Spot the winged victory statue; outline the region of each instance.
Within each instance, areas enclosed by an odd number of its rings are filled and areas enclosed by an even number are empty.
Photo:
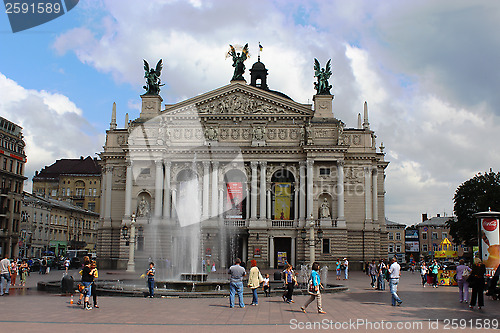
[[[319,62],[315,57],[314,62],[315,77],[317,77],[317,82],[314,83],[314,86],[317,92],[317,95],[331,95],[330,90],[332,87],[328,81],[332,74],[331,69],[331,59],[327,61],[325,68],[321,68]]]
[[[144,95],[159,95],[160,87],[165,84],[161,84],[161,78],[160,80],[161,71],[163,66],[161,58],[157,64],[155,69],[151,68],[151,70],[148,63],[145,59],[144,61],[144,66],[146,82],[146,85],[142,87],[147,91]]]
[[[245,71],[244,61],[251,56],[248,49],[248,42],[241,50],[241,46],[237,46],[233,47],[233,45],[229,45],[230,48],[226,55],[226,58],[232,57],[233,61],[233,67],[235,67],[233,76],[231,81],[238,80],[244,80],[243,75]],[[240,49],[241,51],[237,53],[237,49]]]

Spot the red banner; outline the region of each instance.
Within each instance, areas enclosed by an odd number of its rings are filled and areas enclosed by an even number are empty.
[[[239,219],[243,219],[243,208],[242,204],[243,200],[243,187],[241,182],[227,182],[227,189],[226,212],[226,218]]]

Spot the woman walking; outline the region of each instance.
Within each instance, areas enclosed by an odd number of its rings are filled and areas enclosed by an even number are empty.
[[[25,286],[27,276],[29,271],[29,267],[27,262],[25,261],[27,260],[23,260],[21,264],[19,269],[21,284],[21,286]]]
[[[459,264],[456,269],[456,279],[458,283],[459,291],[459,302],[461,303],[465,302],[466,303],[468,302],[469,294],[469,284],[466,279],[470,276],[471,269],[463,263],[465,263],[464,259],[460,259]]]
[[[474,258],[474,264],[470,273],[468,280],[467,280],[472,288],[472,294],[469,307],[473,309],[476,304],[476,299],[478,303],[478,309],[481,309],[484,305],[484,296],[483,294],[485,286],[485,281],[484,276],[486,272],[485,266],[479,258]]]
[[[253,306],[257,306],[258,304],[258,300],[257,291],[259,287],[261,282],[264,280],[261,274],[259,269],[258,269],[256,260],[251,260],[251,268],[249,272],[248,285],[248,286],[252,291],[253,296],[251,305]]]
[[[427,278],[429,270],[424,260],[421,264],[420,271],[422,281],[422,285],[424,288],[427,282]]]
[[[308,291],[310,295],[310,297],[306,302],[301,308],[302,312],[306,313],[306,309],[310,303],[312,303],[316,298],[317,304],[317,309],[319,314],[325,314],[326,312],[322,310],[321,296],[320,289],[323,288],[320,278],[319,272],[320,266],[318,262],[314,262],[312,266],[312,270],[311,274],[309,278],[309,283],[310,287]]]
[[[291,264],[287,264],[286,269],[284,272],[285,280],[285,292],[283,296],[285,302],[288,303],[294,303],[293,298],[292,300],[293,294],[294,286],[298,284]]]
[[[91,286],[91,292],[93,300],[93,304],[94,308],[99,308],[99,306],[97,304],[97,291],[96,282],[95,282],[98,277],[98,272],[95,260],[92,260],[91,265],[91,273],[94,279],[94,280]]]
[[[438,271],[440,266],[439,265],[436,259],[435,258],[433,262],[429,267],[429,269],[431,273],[431,275],[433,279],[433,285],[432,283],[433,288],[437,288],[438,286]]]
[[[11,286],[15,286],[17,274],[18,270],[17,259],[14,259],[11,264]]]

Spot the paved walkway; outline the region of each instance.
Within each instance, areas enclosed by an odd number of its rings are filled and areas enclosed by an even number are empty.
[[[237,308],[229,309],[227,298],[201,298],[195,299],[175,298],[99,297],[100,308],[87,311],[69,303],[70,297],[37,292],[34,287],[39,280],[58,280],[62,275],[62,271],[54,271],[47,275],[32,274],[28,281],[28,289],[14,288],[8,296],[0,297],[0,331],[39,332],[134,332],[142,331],[155,332],[284,332],[315,328],[336,331],[373,332],[383,330],[390,332],[440,332],[455,328],[462,332],[476,331],[478,326],[499,328],[500,302],[486,298],[484,309],[469,310],[466,304],[458,303],[458,291],[456,287],[422,288],[418,273],[403,272],[398,292],[404,303],[399,307],[390,306],[390,291],[378,291],[370,289],[368,277],[360,272],[352,272],[348,281],[340,281],[350,288],[346,293],[323,294],[323,307],[327,315],[316,314],[314,302],[310,305],[306,314],[299,311],[308,296],[296,296],[294,304],[284,304],[278,296],[268,298],[260,297],[258,306],[247,306],[243,309]],[[112,274],[118,277],[127,277],[125,273]],[[248,297],[244,300],[247,305],[252,300]],[[336,282],[330,273],[330,282]]]

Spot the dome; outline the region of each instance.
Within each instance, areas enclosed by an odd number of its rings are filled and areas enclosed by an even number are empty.
[[[259,59],[259,61],[253,64],[252,69],[253,70],[266,70],[265,66]]]

